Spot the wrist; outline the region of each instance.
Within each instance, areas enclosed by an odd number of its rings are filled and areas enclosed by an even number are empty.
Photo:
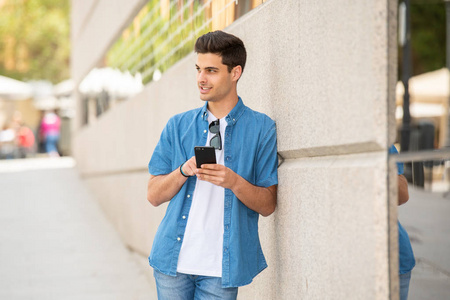
[[[229,187],[226,188],[228,188],[234,192],[235,191],[239,191],[242,183],[240,182],[241,178],[244,179],[236,173],[231,170],[230,170],[232,173],[229,183]]]
[[[184,165],[186,162],[182,163],[184,164],[181,164],[179,169],[182,176],[186,177],[187,178],[191,176],[185,174],[182,169]]]

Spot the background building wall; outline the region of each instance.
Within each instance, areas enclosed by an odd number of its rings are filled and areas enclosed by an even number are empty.
[[[396,1],[353,1],[271,0],[259,6],[226,29],[244,40],[248,53],[248,61],[243,76],[238,85],[238,92],[245,104],[272,117],[277,123],[278,151],[286,159],[279,169],[278,208],[272,216],[260,219],[260,234],[269,267],[256,278],[254,283],[240,290],[240,299],[397,299],[396,196],[388,177],[394,166],[388,164],[387,148],[394,140],[394,88],[396,80]],[[146,167],[164,126],[171,115],[203,105],[198,96],[194,67],[196,56],[193,52],[165,73],[160,81],[149,84],[139,95],[114,107],[95,122],[85,127],[75,126],[74,152],[80,172],[97,196],[99,201],[129,247],[146,256],[150,251],[153,238],[167,205],[155,208],[146,202],[147,172]],[[112,9],[111,1],[100,0],[89,5],[83,1],[72,1],[73,46],[72,73],[77,83],[101,59],[107,49],[145,1],[114,1],[120,9]]]

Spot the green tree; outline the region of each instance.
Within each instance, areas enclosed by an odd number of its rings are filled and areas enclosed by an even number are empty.
[[[444,1],[440,0],[411,0],[411,34],[412,76],[435,70],[440,68],[445,67],[446,39],[446,25],[445,6]],[[402,48],[399,46],[399,61],[398,78],[401,79],[402,65]]]
[[[70,24],[69,20],[70,0],[2,0],[0,4],[0,74],[9,77],[21,80],[48,80],[57,83],[70,77]]]

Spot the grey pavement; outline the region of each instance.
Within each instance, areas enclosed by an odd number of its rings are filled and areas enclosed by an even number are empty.
[[[446,300],[450,299],[450,195],[444,196],[444,193],[435,193],[427,192],[422,189],[410,187],[409,191],[410,195],[410,200],[399,208],[399,220],[402,224],[409,234],[416,260],[416,266],[413,270],[410,285],[409,296],[408,300]]]
[[[0,299],[101,299],[156,299],[153,290],[154,284],[149,275],[146,258],[129,251],[121,241],[114,228],[105,217],[98,204],[82,182],[71,158],[50,159],[42,158],[24,160],[0,161]],[[450,299],[450,196],[444,197],[442,193],[432,193],[410,187],[410,201],[399,208],[399,219],[410,235],[417,262],[411,280],[409,300],[439,300]]]
[[[56,159],[43,158],[35,159],[8,161],[0,161],[0,299],[101,299],[155,299],[151,281],[145,268],[145,257],[134,254],[125,247],[112,225],[106,218],[95,200],[82,182],[71,158],[62,158]]]

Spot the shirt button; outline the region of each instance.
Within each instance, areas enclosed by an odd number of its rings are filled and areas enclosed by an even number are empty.
[[[207,133],[207,130],[204,130],[204,133]]]
[[[180,241],[181,239],[182,238],[178,237],[177,240]]]
[[[233,119],[233,122],[235,122],[235,119]]]
[[[186,219],[186,216],[182,216],[182,219]]]
[[[190,198],[190,195],[187,195],[187,198]]]

